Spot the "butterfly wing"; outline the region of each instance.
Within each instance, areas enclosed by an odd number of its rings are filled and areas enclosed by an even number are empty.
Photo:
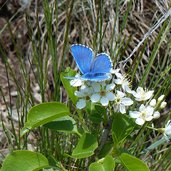
[[[88,81],[101,82],[106,80],[111,79],[111,74],[109,73],[88,73],[81,76],[82,81],[83,80]]]
[[[74,45],[71,46],[71,52],[78,67],[82,74],[86,74],[86,73],[90,72],[90,68],[93,58],[93,51],[88,47],[87,46],[74,44]]]
[[[98,55],[97,55],[95,59],[93,60],[90,71],[92,73],[110,73],[110,71],[112,68],[112,63],[110,58],[106,53],[102,53]]]

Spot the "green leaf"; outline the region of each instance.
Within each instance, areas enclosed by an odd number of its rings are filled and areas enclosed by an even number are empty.
[[[134,128],[134,124],[132,120],[126,115],[120,114],[121,113],[116,113],[115,112],[114,117],[112,125],[112,133],[113,141],[117,144],[121,143],[126,137],[130,135],[130,134],[133,130]]]
[[[108,110],[106,108],[96,104],[97,105],[92,106],[94,105],[92,103],[90,107],[89,108],[88,110],[87,108],[88,113],[91,113],[89,115],[89,119],[94,123],[98,124],[102,122],[103,120],[104,115],[106,114],[106,110]]]
[[[94,154],[94,150],[98,147],[97,138],[93,135],[88,133],[84,133],[86,134],[83,134],[78,143],[75,149],[73,150],[72,157],[77,158],[85,158],[93,155]]]
[[[110,142],[106,142],[103,146],[100,152],[99,153],[98,157],[100,158],[104,158],[110,151],[111,153],[111,151],[113,147],[113,141],[112,143]]]
[[[109,155],[107,156],[102,160],[102,159],[96,162],[92,163],[89,167],[89,171],[114,171],[115,166],[115,162],[112,156]]]
[[[144,162],[137,158],[126,153],[122,153],[119,157],[120,161],[121,161],[123,166],[129,171],[150,171],[146,164]]]
[[[26,122],[24,127],[21,131],[21,135],[23,135],[31,129],[33,129],[39,126],[47,123],[54,120],[55,119],[63,117],[69,114],[69,110],[66,105],[58,102],[50,102],[46,103],[43,103],[35,106],[31,108],[31,109],[28,113],[27,118],[27,122]]]
[[[68,95],[71,99],[74,104],[76,104],[76,103],[78,100],[77,96],[74,95],[74,93],[77,89],[76,87],[72,87],[70,84],[70,82],[71,80],[64,78],[66,77],[70,77],[75,76],[76,72],[75,71],[70,69],[71,68],[68,68],[67,68],[64,73],[63,71],[60,75],[60,78],[65,89]]]
[[[44,156],[40,153],[24,150],[16,150],[18,151],[14,151],[8,155],[3,163],[2,167],[2,171],[37,171],[41,169],[42,168],[49,166],[48,161],[45,156]]]
[[[60,132],[73,133],[78,133],[78,131],[77,127],[76,122],[73,118],[69,116],[65,116],[65,117],[60,118],[54,121],[48,123],[44,125],[46,127],[50,129],[55,130]]]

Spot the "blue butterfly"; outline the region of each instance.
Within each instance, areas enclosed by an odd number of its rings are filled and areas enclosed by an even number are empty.
[[[82,74],[82,76],[80,77],[82,80],[99,82],[110,79],[111,78],[111,74],[110,72],[112,68],[112,63],[110,58],[106,53],[102,53],[98,54],[94,59],[93,54],[93,53],[92,49],[84,45],[81,45],[75,44],[71,46],[71,52],[77,65],[79,69]]]

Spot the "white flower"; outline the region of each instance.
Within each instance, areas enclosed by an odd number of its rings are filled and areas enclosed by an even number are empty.
[[[138,87],[135,93],[135,91],[132,92],[133,96],[137,99],[134,100],[141,101],[145,101],[151,98],[153,94],[154,91],[145,91],[142,87]]]
[[[154,107],[156,104],[156,99],[152,99],[150,102],[150,106]]]
[[[164,134],[169,135],[167,136],[171,136],[171,120],[169,120],[166,125],[164,129]]]
[[[75,91],[75,94],[76,96],[82,98],[80,99],[79,100],[76,105],[77,108],[80,109],[84,108],[86,105],[86,101],[90,100],[90,96],[92,95],[93,91],[94,90],[90,87],[84,85],[84,87],[83,85],[80,89],[80,91]]]
[[[164,101],[163,101],[160,106],[161,109],[166,108],[164,107],[168,104]]]
[[[116,74],[117,78],[118,79],[114,79],[115,84],[121,85],[124,91],[129,92],[127,93],[132,93],[132,90],[130,88],[130,83],[126,78],[126,77],[119,73]]]
[[[153,118],[154,108],[150,106],[144,106],[143,104],[139,107],[139,111],[130,111],[129,113],[130,117],[137,119],[135,121],[138,125],[142,125],[146,122],[144,121],[151,121]]]
[[[92,86],[95,93],[90,97],[92,102],[94,103],[99,102],[104,106],[107,106],[109,102],[109,101],[113,101],[114,99],[114,95],[111,91],[114,89],[115,85],[116,84],[108,84],[107,86],[105,82],[101,82],[103,83],[93,83]]]
[[[126,107],[124,106],[129,106],[133,104],[133,101],[129,98],[125,97],[125,93],[121,92],[122,91],[117,91],[117,93],[115,97],[114,95],[115,104],[117,105],[118,109],[122,114],[126,113]]]
[[[79,74],[76,74],[73,80],[70,81],[70,85],[74,87],[78,87],[82,85],[83,85],[84,82],[82,81]]]

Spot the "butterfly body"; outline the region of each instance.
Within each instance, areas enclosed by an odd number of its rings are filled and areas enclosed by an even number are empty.
[[[81,79],[84,80],[99,82],[110,79],[111,77],[110,70],[112,69],[112,65],[110,57],[105,53],[101,53],[99,54],[94,58],[93,52],[92,49],[86,46],[82,45],[75,44],[71,46],[71,52],[77,65],[79,69],[82,74]]]

